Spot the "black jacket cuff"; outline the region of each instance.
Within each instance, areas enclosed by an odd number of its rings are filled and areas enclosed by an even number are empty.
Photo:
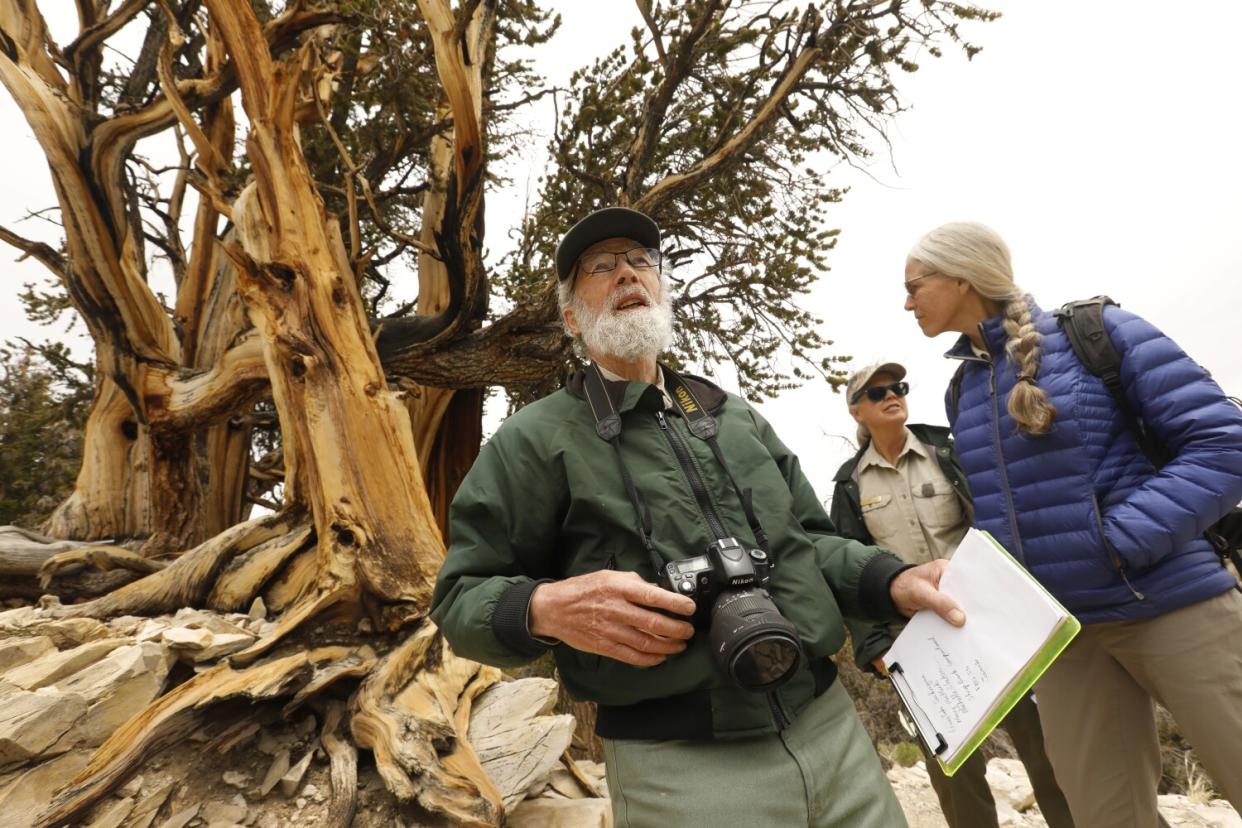
[[[491,627],[494,635],[501,644],[519,655],[533,657],[540,655],[556,645],[537,638],[530,633],[528,622],[529,605],[532,593],[537,586],[551,579],[544,579],[514,584],[501,593],[491,617]]]
[[[859,581],[860,607],[867,618],[879,621],[898,621],[904,619],[893,602],[890,591],[891,582],[899,573],[914,567],[894,555],[886,552],[874,556],[864,566]]]

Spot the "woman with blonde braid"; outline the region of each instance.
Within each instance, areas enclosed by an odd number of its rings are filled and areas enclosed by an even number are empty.
[[[955,442],[975,503],[975,526],[990,532],[1083,623],[1083,630],[1035,687],[1048,753],[1077,825],[1093,828],[1151,828],[1157,825],[1156,798],[1161,766],[1152,699],[1169,709],[1219,791],[1242,811],[1242,592],[1201,533],[1242,499],[1242,414],[1202,368],[1150,323],[1113,305],[1104,307],[1104,327],[1121,357],[1121,378],[1129,409],[1174,457],[1158,470],[1149,462],[1105,384],[1080,364],[1054,314],[1044,312],[1015,284],[1008,247],[994,231],[980,224],[954,223],[932,230],[914,245],[905,268],[906,305],[928,338],[951,331],[963,334],[946,356],[964,363],[947,400]]]

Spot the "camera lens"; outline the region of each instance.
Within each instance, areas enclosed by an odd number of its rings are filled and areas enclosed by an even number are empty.
[[[783,617],[766,592],[759,589],[743,589],[722,594],[714,604],[711,615],[710,639],[714,655],[720,668],[743,688],[758,691],[770,690],[783,684],[794,676],[801,658],[801,646],[794,626]]]

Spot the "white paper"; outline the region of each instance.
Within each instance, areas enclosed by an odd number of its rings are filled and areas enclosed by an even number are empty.
[[[960,543],[941,579],[940,590],[954,599],[966,613],[966,625],[957,629],[928,609],[915,613],[883,659],[887,668],[898,662],[905,685],[902,689],[911,705],[911,714],[934,748],[936,731],[946,739],[947,748],[940,758],[950,759],[986,717],[989,709],[1038,651],[1067,613],[987,536],[971,528]]]

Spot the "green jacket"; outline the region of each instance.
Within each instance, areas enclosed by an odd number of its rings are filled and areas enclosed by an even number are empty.
[[[834,479],[834,491],[831,507],[831,520],[841,535],[869,545],[876,543],[863,518],[859,485],[854,473],[869,443],[865,441],[854,456],[840,467]],[[949,428],[930,425],[914,424],[907,427],[917,439],[934,450],[934,455],[942,472],[959,497],[968,522],[973,521],[973,501],[959,460],[953,448],[953,439]],[[856,664],[862,669],[874,672],[870,662],[888,650],[895,638],[889,624],[875,624],[851,618],[846,621],[853,641]]]
[[[532,637],[525,624],[530,595],[540,580],[565,578],[606,568],[633,571],[653,582],[656,575],[638,537],[636,513],[623,485],[614,448],[599,437],[577,373],[567,387],[511,415],[483,449],[452,502],[450,516],[450,548],[436,585],[430,613],[457,654],[501,667],[525,664],[549,648]],[[843,612],[882,621],[899,619],[887,586],[904,564],[891,554],[838,537],[795,458],[750,404],[696,377],[682,378],[719,424],[719,445],[740,487],[753,489],[754,509],[770,541],[772,599],[796,627],[812,663],[773,694],[743,691],[717,671],[704,634],[696,634],[687,650],[652,668],[640,668],[557,644],[553,649],[561,679],[572,697],[599,702],[601,724],[618,710],[645,711],[635,722],[660,718],[671,724],[639,735],[629,726],[626,733],[636,738],[701,738],[769,733],[780,729],[816,695],[836,673],[828,658],[844,643]],[[605,383],[624,425],[620,439],[628,468],[652,511],[654,545],[666,561],[699,556],[714,538],[656,415],[664,406],[659,389],[643,382]],[[675,409],[664,414],[690,451],[728,532],[746,544],[755,544],[735,491],[706,443],[691,436]]]

